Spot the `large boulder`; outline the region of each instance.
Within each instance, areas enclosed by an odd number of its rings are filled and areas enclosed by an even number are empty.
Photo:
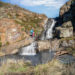
[[[49,50],[51,46],[50,41],[46,41],[48,40],[44,41],[38,41],[38,50],[41,51],[45,50]]]
[[[60,44],[59,40],[55,39],[51,41],[46,40],[44,41],[40,41],[36,42],[38,43],[38,50],[40,51],[49,50],[58,51],[59,50],[59,46]]]
[[[59,37],[72,37],[73,35],[73,27],[71,21],[70,21],[63,23],[61,27],[57,27],[56,29],[56,33],[57,33]]]
[[[58,34],[59,34],[59,37],[69,37],[73,36],[73,28],[72,27],[70,28],[63,28],[59,27],[56,29]]]

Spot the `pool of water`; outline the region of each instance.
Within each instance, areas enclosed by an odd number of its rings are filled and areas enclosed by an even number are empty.
[[[54,58],[54,52],[50,51],[46,51],[38,53],[35,55],[30,55],[32,56],[28,55],[23,56],[25,55],[17,55],[19,54],[13,55],[9,55],[0,57],[0,65],[2,63],[6,63],[9,58],[10,60],[13,59],[15,61],[20,60],[24,60],[25,62],[28,61],[29,61],[33,64],[31,65],[35,65],[33,66],[40,64],[44,64],[50,61]],[[56,59],[57,59],[62,63],[66,63],[66,64],[75,62],[75,57],[74,57],[71,55],[66,54],[61,56],[56,57]]]
[[[56,58],[59,59],[60,62],[66,64],[74,63],[75,61],[75,57],[71,56],[73,55],[66,54],[58,57]]]

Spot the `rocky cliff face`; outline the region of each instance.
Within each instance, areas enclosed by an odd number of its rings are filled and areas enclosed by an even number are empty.
[[[27,37],[29,36],[25,33],[25,32],[21,30],[22,28],[18,23],[17,25],[13,19],[9,19],[3,18],[5,19],[0,19],[0,40],[2,43],[2,45],[13,43],[23,39]]]
[[[16,42],[23,39],[27,36],[28,36],[29,32],[31,29],[32,27],[34,29],[35,33],[36,34],[40,34],[40,33],[43,29],[43,27],[44,23],[47,18],[45,15],[41,14],[37,14],[29,11],[25,9],[19,7],[15,5],[11,5],[7,3],[0,2],[0,44],[4,45],[10,43]]]
[[[59,32],[59,37],[70,37],[74,35],[75,31],[75,2],[72,0],[70,0],[60,8],[60,16],[59,16],[61,20],[61,24],[60,22],[61,26],[61,27],[55,29]]]
[[[16,23],[22,25],[20,26],[24,26],[26,32],[27,31],[28,32],[31,28],[32,26],[34,29],[36,33],[37,31],[38,27],[39,28],[41,32],[42,28],[40,28],[44,25],[44,21],[48,18],[43,14],[37,14],[29,11],[23,8],[21,8],[15,5],[12,5],[0,2],[0,19],[5,18],[14,19]]]
[[[60,38],[60,47],[64,49],[62,50],[69,51],[69,53],[74,55],[75,57],[75,0],[70,0],[60,8],[60,12],[57,25],[59,25],[55,28],[56,30],[56,36]]]

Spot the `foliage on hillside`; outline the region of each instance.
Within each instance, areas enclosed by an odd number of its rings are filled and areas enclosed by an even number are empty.
[[[27,10],[16,5],[12,5],[8,3],[6,3],[0,2],[0,19],[5,18],[14,19],[16,23],[24,27],[23,31],[24,30],[27,32],[29,32],[30,29],[33,28],[36,34],[37,34],[42,31],[43,27],[44,21],[47,17],[43,14],[37,14]]]

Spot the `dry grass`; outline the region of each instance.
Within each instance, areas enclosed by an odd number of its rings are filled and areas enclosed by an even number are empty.
[[[25,63],[21,62],[17,64],[14,63],[8,64],[1,65],[3,66],[0,68],[0,75],[4,75],[6,72],[6,75],[75,75],[75,64],[68,64],[68,65],[60,63],[57,59],[55,59],[50,62],[46,64],[39,65],[35,66],[31,66],[30,63]]]

